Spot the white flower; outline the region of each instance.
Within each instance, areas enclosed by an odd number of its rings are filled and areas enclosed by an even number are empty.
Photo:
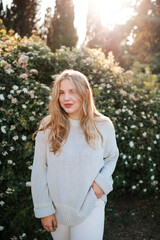
[[[15,91],[14,90],[10,90],[10,93],[13,94],[14,94]]]
[[[159,139],[160,138],[159,135],[160,134],[156,134],[156,138]]]
[[[4,67],[8,64],[7,61],[3,60],[1,60],[0,63],[0,67]]]
[[[132,187],[133,190],[137,188],[136,187],[134,184]]]
[[[123,158],[124,159],[126,159],[126,155],[124,153]]]
[[[139,123],[140,127],[143,127],[143,123]]]
[[[97,88],[100,90],[102,90],[104,88],[101,86]]]
[[[131,128],[136,128],[136,126],[135,125],[131,125]]]
[[[31,187],[31,182],[26,182],[26,187]]]
[[[19,137],[17,136],[15,136],[13,137],[14,141],[18,140]]]
[[[24,88],[22,89],[24,93],[28,93],[28,89],[26,88]]]
[[[151,180],[154,180],[155,178],[154,174],[152,177],[151,175]]]
[[[7,145],[7,141],[2,141],[2,147],[5,147]]]
[[[151,147],[147,147],[148,150],[151,151]]]
[[[24,233],[19,237],[20,239],[20,240],[26,237],[26,233]]]
[[[26,141],[27,137],[23,135],[22,136],[22,140],[25,141]]]
[[[21,78],[27,79],[28,75],[25,73],[22,74],[18,77]]]
[[[13,151],[14,149],[15,148],[11,146],[10,149],[10,151]]]
[[[43,105],[45,103],[43,101],[39,103],[39,105]]]
[[[6,191],[7,194],[12,194],[15,190],[10,188],[9,187]]]
[[[29,59],[30,58],[26,55],[22,54],[18,60],[18,63],[22,65],[22,67],[26,67]]]
[[[140,159],[141,157],[141,155],[139,153],[137,156],[137,159]]]
[[[8,160],[8,164],[12,164],[14,162],[12,160]]]
[[[100,78],[100,82],[105,82],[105,79],[104,78]]]
[[[151,184],[151,185],[156,186],[158,183],[158,181],[153,181]]]
[[[139,180],[139,184],[140,182],[142,185],[143,181],[144,180]]]
[[[145,132],[142,134],[144,138],[145,136],[146,138],[147,133]]]
[[[6,151],[4,152],[2,152],[3,157],[4,156],[8,155],[8,152]]]
[[[0,205],[2,206],[6,203],[4,201],[0,201]]]
[[[14,73],[14,70],[10,68],[6,69],[5,70],[5,71],[7,74]]]
[[[132,141],[130,141],[129,146],[132,147],[134,146],[134,142]]]
[[[33,166],[34,165],[32,165],[27,168],[30,170],[32,170]]]
[[[3,231],[4,229],[4,227],[2,226],[0,226],[0,231]]]
[[[2,126],[1,128],[1,132],[6,133],[6,126]]]
[[[15,90],[18,90],[18,86],[17,85],[13,85],[13,87],[11,87]]]
[[[17,103],[17,99],[16,98],[12,98],[11,102],[13,103]]]
[[[36,119],[32,116],[28,119],[30,119],[30,121],[34,121]]]
[[[52,90],[47,86],[43,85],[43,88],[47,89],[48,91]]]
[[[127,96],[127,92],[122,89],[121,88],[120,93],[121,95],[126,96]]]
[[[22,108],[26,109],[28,107],[24,104],[22,104]]]
[[[0,94],[0,100],[4,101],[5,99],[3,94]]]
[[[128,111],[129,115],[132,115],[133,113],[133,111],[129,110]]]
[[[14,130],[15,128],[15,126],[13,125],[11,125],[10,130]]]
[[[38,71],[35,69],[30,69],[30,71],[29,72],[34,74],[38,74]]]
[[[108,87],[106,88],[111,88],[111,85],[109,84],[105,85]]]
[[[148,189],[143,189],[143,192],[146,192],[147,190]]]
[[[12,95],[10,94],[6,96],[10,99],[12,99]]]

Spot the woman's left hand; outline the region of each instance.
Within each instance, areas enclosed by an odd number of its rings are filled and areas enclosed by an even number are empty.
[[[94,192],[98,199],[101,198],[104,193],[104,192],[96,182],[94,181],[91,186],[93,188]]]

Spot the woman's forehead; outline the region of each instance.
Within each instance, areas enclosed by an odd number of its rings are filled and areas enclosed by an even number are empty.
[[[64,89],[74,89],[75,87],[73,83],[70,79],[65,79],[61,80],[59,88],[61,89],[59,90]]]

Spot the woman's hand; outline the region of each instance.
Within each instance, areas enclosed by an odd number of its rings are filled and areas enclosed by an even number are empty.
[[[101,198],[104,193],[104,192],[96,182],[94,181],[91,186],[93,188],[94,192],[96,195],[98,199]]]
[[[44,228],[49,232],[55,232],[57,227],[57,222],[55,216],[56,215],[51,215],[41,218],[41,222]]]

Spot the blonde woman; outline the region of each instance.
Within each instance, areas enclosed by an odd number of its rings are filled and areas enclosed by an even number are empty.
[[[52,97],[49,104],[49,109],[50,115],[41,120],[39,129],[35,132],[36,136],[35,151],[31,179],[32,193],[35,217],[40,218],[43,226],[52,236],[53,240],[102,240],[104,228],[104,211],[108,193],[112,190],[112,174],[115,168],[119,153],[116,142],[114,127],[110,119],[104,116],[97,111],[93,101],[92,92],[88,81],[85,75],[77,71],[71,70],[64,70],[57,78],[54,82],[52,93]]]

